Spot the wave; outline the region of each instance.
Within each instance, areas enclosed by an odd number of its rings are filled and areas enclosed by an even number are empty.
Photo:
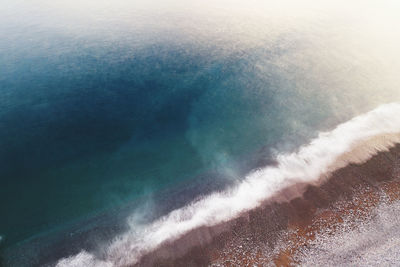
[[[284,189],[300,183],[319,183],[329,176],[332,172],[351,163],[361,163],[367,160],[380,151],[384,151],[400,142],[400,103],[391,103],[379,107],[365,114],[356,117],[349,121],[338,126],[333,131],[320,133],[318,137],[294,153],[277,155],[277,165],[255,170],[236,186],[201,198],[182,208],[175,210],[150,224],[145,225],[137,224],[134,219],[134,214],[130,221],[130,230],[116,237],[111,243],[104,246],[101,252],[94,254],[83,251],[76,255],[59,260],[57,264],[58,267],[74,266],[119,266],[132,265],[139,262],[142,256],[156,249],[166,241],[173,241],[192,230],[204,226],[211,226],[228,221],[247,211],[257,207]]]

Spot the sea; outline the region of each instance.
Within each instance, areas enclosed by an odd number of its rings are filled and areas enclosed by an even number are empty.
[[[378,119],[368,120],[368,128],[386,133],[398,126],[400,94],[400,30],[400,4],[396,1],[331,1],[209,0],[95,0],[0,0],[0,265],[15,266],[117,266],[136,263],[142,254],[164,241],[193,228],[232,218],[242,210],[256,206],[258,201],[248,206],[228,201],[237,187],[244,197],[235,200],[245,204],[254,187],[244,187],[250,175],[279,163],[282,155],[294,153],[353,118],[378,114]],[[170,227],[167,235],[148,237],[173,216],[177,225],[196,217],[196,223],[182,227]],[[365,131],[363,127],[344,132],[355,140]],[[207,213],[213,204],[228,212],[220,218],[217,212]],[[263,184],[273,184],[270,171],[262,175]],[[256,193],[259,198],[267,197],[272,192]],[[336,141],[323,144],[335,147]],[[329,147],[322,147],[324,151],[333,152]],[[217,194],[224,197],[209,199]]]

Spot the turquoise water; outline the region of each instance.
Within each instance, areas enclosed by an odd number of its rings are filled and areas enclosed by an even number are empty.
[[[170,188],[198,183],[207,175],[207,182],[227,184],[240,180],[252,166],[283,151],[292,151],[318,133],[383,103],[399,99],[395,69],[380,77],[385,66],[376,65],[377,71],[370,62],[381,62],[386,56],[380,48],[369,56],[355,53],[360,50],[358,43],[329,45],[337,36],[336,31],[358,33],[358,28],[340,28],[322,20],[314,27],[295,21],[278,27],[267,19],[259,18],[237,28],[238,22],[226,15],[227,10],[209,12],[198,11],[196,5],[166,7],[120,1],[114,6],[96,5],[89,1],[89,8],[78,3],[57,7],[43,0],[37,7],[25,1],[17,1],[1,10],[0,42],[0,213],[5,219],[0,219],[0,232],[3,248],[13,247],[28,239],[77,222],[84,222],[99,213],[115,212],[141,198],[154,196]]]
[[[3,209],[9,209],[11,202],[13,208],[7,211],[8,219],[2,229],[10,242],[20,240],[53,226],[89,213],[122,204],[139,196],[196,176],[200,172],[212,169],[235,178],[235,161],[242,156],[256,151],[269,143],[276,143],[285,130],[283,114],[274,114],[279,108],[274,106],[273,88],[263,85],[250,73],[246,73],[244,60],[233,57],[214,62],[200,56],[195,56],[168,49],[159,48],[163,57],[145,50],[140,57],[123,64],[110,65],[106,58],[94,63],[96,67],[95,73],[88,67],[90,59],[80,63],[79,55],[74,55],[66,61],[35,63],[35,68],[43,71],[24,72],[25,65],[33,62],[25,60],[19,65],[2,82],[3,96],[1,143],[2,147],[2,176],[8,182],[6,187],[2,187]],[[66,70],[67,74],[54,70],[68,64],[77,64],[81,64],[78,72],[73,68]],[[153,69],[153,65],[160,65],[159,69]],[[28,77],[17,78],[22,73]]]

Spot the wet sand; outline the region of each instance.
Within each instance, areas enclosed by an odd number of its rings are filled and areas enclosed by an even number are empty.
[[[172,242],[166,243],[156,250],[143,257],[137,266],[273,266],[289,266],[297,264],[302,250],[308,247],[318,234],[322,232],[334,235],[341,224],[350,220],[356,222],[365,218],[384,201],[388,203],[400,199],[400,145],[396,145],[388,151],[380,152],[363,163],[359,160],[350,160],[351,164],[345,165],[343,159],[339,159],[341,166],[325,177],[321,177],[319,184],[298,184],[279,193],[275,197],[268,200],[260,207],[242,214],[233,220],[210,227],[202,227],[194,230]],[[353,152],[343,157],[362,159],[360,147],[353,149]]]

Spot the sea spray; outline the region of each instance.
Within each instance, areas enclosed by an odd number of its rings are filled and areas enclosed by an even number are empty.
[[[383,105],[372,111],[340,125],[331,132],[322,133],[307,145],[302,147],[295,153],[281,155],[277,157],[278,164],[253,171],[237,186],[221,192],[211,194],[182,208],[178,209],[148,225],[140,226],[142,230],[138,232],[133,224],[131,230],[115,238],[113,242],[106,248],[101,260],[88,252],[84,251],[74,256],[60,260],[56,266],[76,266],[84,264],[88,266],[121,266],[134,264],[138,262],[142,256],[157,248],[165,241],[173,241],[193,229],[203,226],[211,226],[235,218],[243,212],[254,208],[273,195],[283,189],[300,182],[307,183],[316,183],[322,175],[333,171],[342,165],[334,165],[340,157],[368,140],[383,135],[382,145],[369,147],[362,156],[355,159],[348,159],[348,163],[359,163],[369,158],[381,150],[386,150],[400,141],[400,102]]]

